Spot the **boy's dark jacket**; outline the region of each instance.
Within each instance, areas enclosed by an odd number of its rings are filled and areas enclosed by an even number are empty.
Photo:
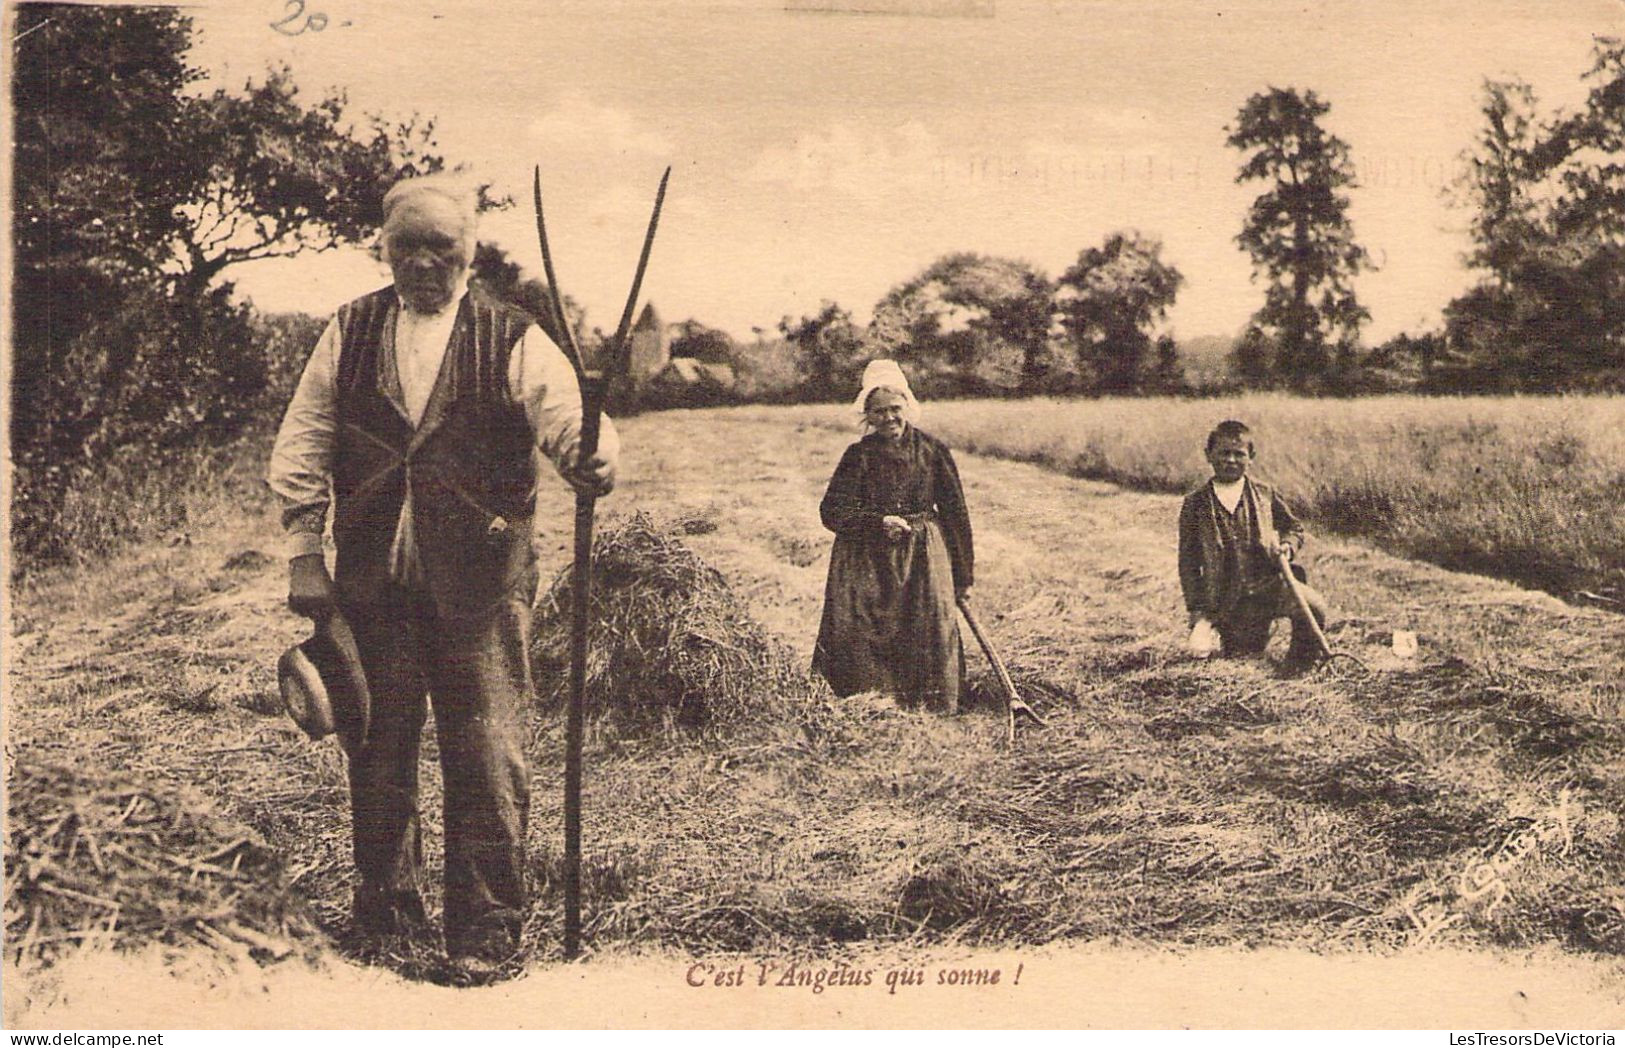
[[[1216,514],[1226,512],[1218,501],[1209,480],[1184,498],[1179,519],[1179,574],[1187,611],[1191,614],[1212,617],[1226,610],[1237,595],[1222,592],[1224,555],[1223,539]],[[1291,548],[1295,557],[1302,547],[1304,535],[1301,524],[1269,485],[1246,478],[1243,499],[1247,501],[1251,519],[1250,540],[1256,548],[1262,548],[1261,536],[1266,529],[1274,529],[1283,546]]]

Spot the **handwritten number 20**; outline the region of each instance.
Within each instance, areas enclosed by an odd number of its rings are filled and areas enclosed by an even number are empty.
[[[305,15],[305,0],[285,0],[285,7],[289,12],[280,20],[270,23],[270,27],[284,35],[297,36],[307,31],[320,32],[328,25],[328,16],[321,12]],[[304,21],[295,28],[291,28],[302,16]]]

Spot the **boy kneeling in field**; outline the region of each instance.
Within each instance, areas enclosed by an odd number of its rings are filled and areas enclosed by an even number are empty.
[[[1321,651],[1280,569],[1280,555],[1295,559],[1305,538],[1301,525],[1272,488],[1246,477],[1255,453],[1248,426],[1230,419],[1217,425],[1206,439],[1206,457],[1213,471],[1212,479],[1184,498],[1179,521],[1179,573],[1191,627],[1190,650],[1203,658],[1212,653],[1216,634],[1219,651],[1227,657],[1263,653],[1273,620],[1288,615],[1293,621],[1287,665],[1301,669],[1311,664]],[[1304,584],[1299,586],[1318,622],[1323,625],[1328,615],[1324,598]],[[1304,570],[1294,562],[1290,570],[1300,583],[1307,581]]]

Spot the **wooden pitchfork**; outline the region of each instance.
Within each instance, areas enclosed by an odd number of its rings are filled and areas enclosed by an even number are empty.
[[[574,559],[572,573],[571,655],[565,745],[564,821],[564,955],[571,960],[579,955],[580,945],[582,747],[592,544],[596,494],[580,492],[576,494]],[[564,308],[546,232],[539,167],[535,168],[534,197],[537,227],[551,304],[564,347],[578,372],[582,405],[582,418],[578,451],[578,466],[583,466],[597,453],[600,420],[609,378],[626,365],[633,316],[655,234],[670,173],[668,166],[660,182],[629,295],[615,335],[607,350],[607,368],[590,369],[583,358]]]
[[[1019,696],[1002,660],[993,647],[971,608],[969,601],[963,598],[956,598],[959,609],[995,671],[1005,693],[1007,702],[1007,743],[1014,745],[1017,715],[1027,718],[1042,727],[1046,721]]]

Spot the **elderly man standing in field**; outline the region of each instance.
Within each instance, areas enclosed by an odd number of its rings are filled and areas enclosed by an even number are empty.
[[[582,464],[576,453],[582,410],[574,369],[558,348],[523,313],[466,289],[475,243],[475,197],[454,181],[435,176],[400,182],[383,199],[382,247],[395,281],[340,308],[317,343],[282,422],[271,457],[268,483],[282,499],[291,548],[289,607],[315,620],[341,610],[353,629],[372,698],[370,729],[348,757],[357,873],[355,923],[369,937],[403,933],[425,920],[419,889],[421,849],[417,788],[420,735],[429,705],[435,716],[445,795],[444,934],[452,963],[472,974],[489,973],[516,949],[526,901],[524,850],[529,795],[522,716],[532,688],[526,643],[537,569],[530,534],[541,457],[578,490],[606,495],[613,486],[619,441],[606,418],[597,455]],[[336,565],[330,577],[323,554],[322,534],[331,496]]]

